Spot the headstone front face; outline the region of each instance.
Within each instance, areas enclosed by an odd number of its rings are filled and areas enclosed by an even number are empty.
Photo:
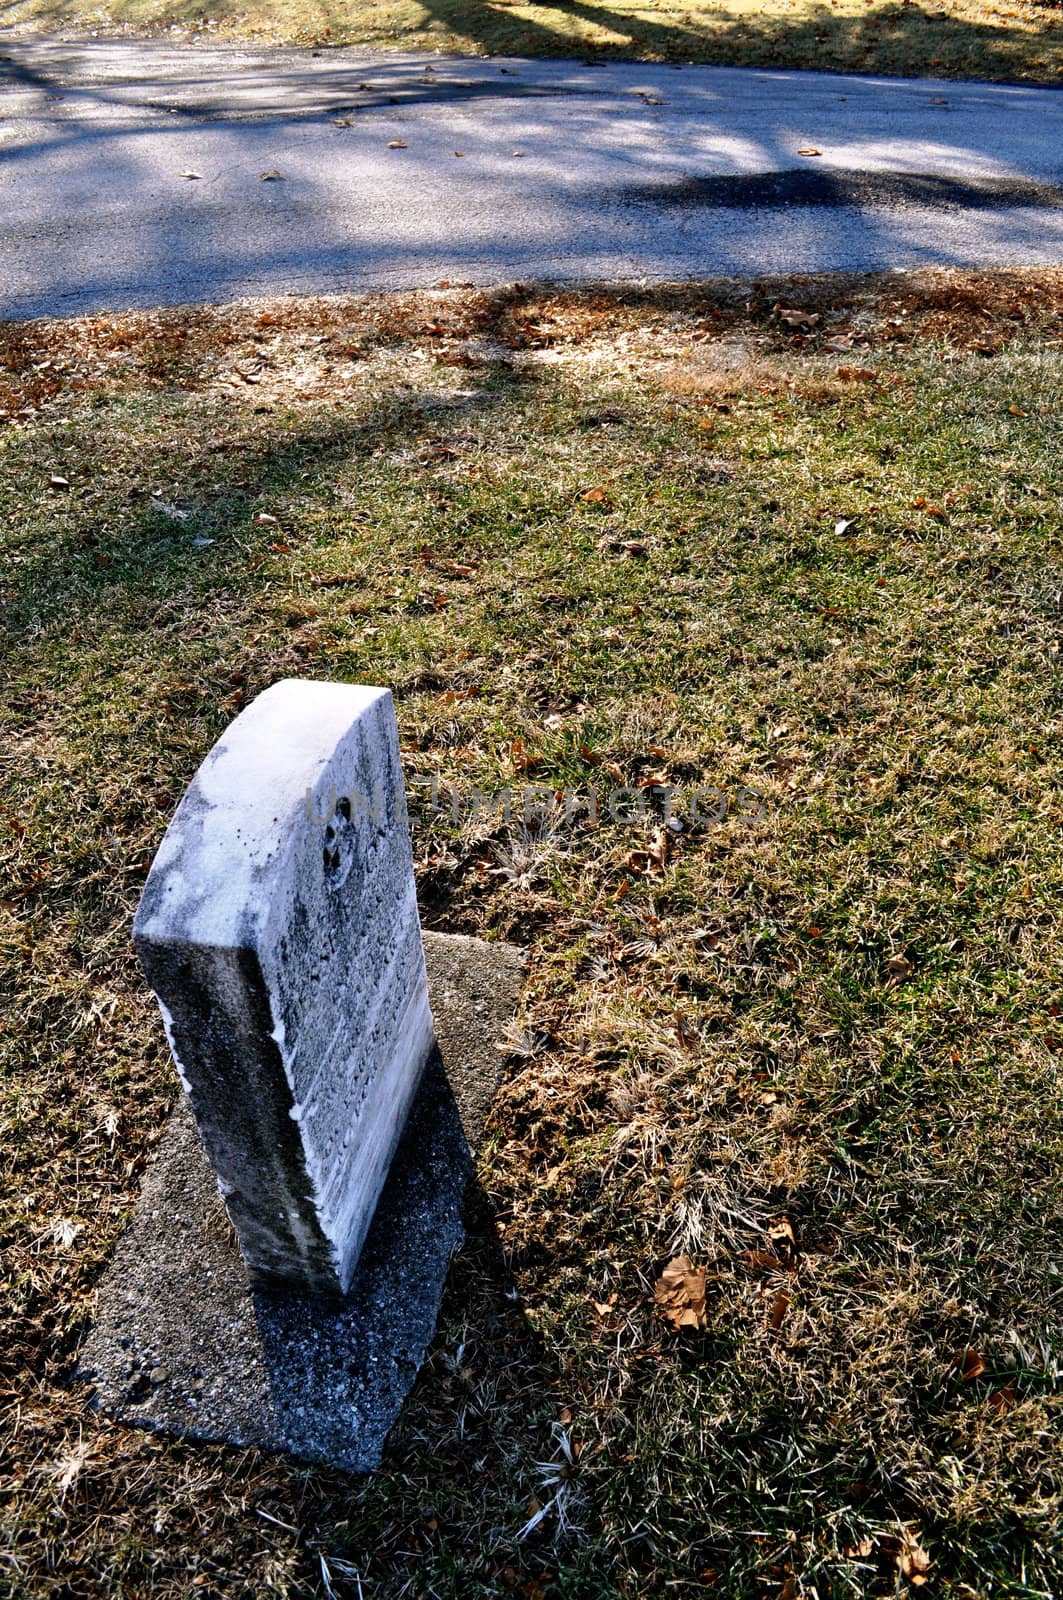
[[[151,870],[134,926],[135,948],[158,999],[172,1051],[246,1263],[255,1280],[329,1293],[345,1293],[433,1040],[394,709],[386,689],[286,680],[263,693],[239,716],[207,757],[173,818]]]

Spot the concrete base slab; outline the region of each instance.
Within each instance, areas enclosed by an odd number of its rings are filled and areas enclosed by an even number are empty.
[[[351,1290],[341,1301],[252,1288],[184,1099],[171,1119],[147,1176],[134,1216],[100,1288],[97,1318],[80,1356],[79,1375],[95,1384],[94,1404],[125,1423],[197,1439],[253,1446],[356,1472],[373,1469],[432,1340],[450,1257],[463,1241],[463,1195],[501,1065],[498,1039],[516,1007],[524,959],[517,948],[458,936],[425,934],[425,951],[438,1047],[428,1065],[370,1229]]]

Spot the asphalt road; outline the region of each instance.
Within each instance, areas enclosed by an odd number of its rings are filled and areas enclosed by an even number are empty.
[[[256,52],[191,45],[65,43],[0,34],[0,316],[24,316],[284,293],[345,292],[468,280],[487,284],[515,278],[679,278],[690,275],[1063,262],[1063,93],[1052,89],[714,68],[365,55],[341,50]]]

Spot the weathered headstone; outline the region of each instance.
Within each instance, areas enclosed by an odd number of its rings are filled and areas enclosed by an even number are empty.
[[[256,1282],[345,1294],[432,1045],[433,1034],[394,710],[387,690],[323,682],[284,681],[264,692],[238,717],[204,761],[166,833],[148,879],[133,931],[136,948],[162,1011],[172,1052],[248,1268]]]
[[[235,721],[201,766],[160,847],[135,922],[135,942],[157,997],[189,1103],[179,1104],[162,1138],[131,1222],[101,1285],[96,1318],[80,1355],[78,1373],[93,1383],[95,1405],[134,1425],[273,1450],[359,1472],[374,1467],[433,1336],[450,1257],[462,1242],[464,1190],[500,1068],[499,1040],[517,1001],[524,958],[513,946],[420,931],[394,711],[387,691],[317,682],[283,682],[266,691]]]

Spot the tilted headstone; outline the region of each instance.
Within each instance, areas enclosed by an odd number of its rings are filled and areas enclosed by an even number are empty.
[[[137,952],[159,1002],[172,1052],[248,1268],[256,1281],[345,1294],[432,1043],[433,1035],[393,703],[386,689],[286,680],[265,691],[239,716],[203,762],[161,843],[133,926]]]

